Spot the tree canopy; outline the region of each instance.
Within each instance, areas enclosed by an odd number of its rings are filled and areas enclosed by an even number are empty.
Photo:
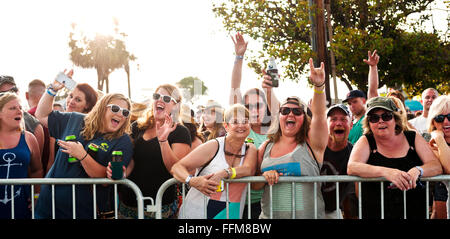
[[[129,61],[133,61],[137,59],[134,55],[129,53],[126,49],[125,39],[127,36],[124,32],[119,32],[117,19],[114,21],[115,29],[115,35],[103,35],[96,32],[95,37],[91,38],[81,31],[77,31],[75,22],[72,25],[72,31],[69,36],[69,45],[71,49],[70,58],[75,65],[84,68],[96,68],[98,79],[98,90],[103,90],[105,86],[107,94],[109,91],[109,76],[115,69],[123,68],[129,76]],[[130,87],[128,81],[128,89]]]
[[[381,58],[378,64],[380,87],[386,85],[397,89],[402,88],[414,95],[420,93],[426,88],[431,87],[438,88],[443,94],[450,91],[448,84],[450,47],[447,41],[437,32],[425,32],[421,27],[430,14],[423,14],[421,18],[414,22],[407,24],[407,17],[414,13],[422,13],[434,0],[324,0],[330,6],[331,12],[325,12],[331,16],[332,38],[328,50],[333,50],[336,60],[336,75],[351,89],[353,85],[362,90],[367,91],[367,81],[368,67],[363,61],[367,56],[367,51],[376,49]],[[311,47],[311,29],[310,12],[314,12],[314,5],[310,5],[308,0],[268,1],[259,0],[215,0],[213,4],[213,11],[217,17],[221,18],[226,30],[232,32],[240,32],[262,43],[262,48],[251,52],[248,65],[258,73],[271,55],[282,61],[284,68],[283,77],[289,80],[298,81],[308,69],[308,58],[316,56]]]
[[[180,89],[184,89],[185,91],[185,95],[183,96],[187,101],[191,101],[192,104],[194,98],[203,95],[207,92],[208,88],[205,85],[203,81],[201,81],[198,77],[194,77],[190,76],[184,78],[176,83],[176,84]]]

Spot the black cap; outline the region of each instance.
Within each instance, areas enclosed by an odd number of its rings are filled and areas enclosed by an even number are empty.
[[[329,117],[332,110],[337,109],[339,109],[345,113],[346,115],[351,116],[351,114],[348,108],[343,104],[336,104],[332,106],[327,110],[327,117]]]
[[[346,99],[342,101],[345,102],[346,102],[350,99],[358,97],[362,97],[367,99],[366,95],[363,91],[359,90],[353,90],[348,93],[347,92]]]

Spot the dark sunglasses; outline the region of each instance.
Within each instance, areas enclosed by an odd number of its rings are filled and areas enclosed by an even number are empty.
[[[449,122],[450,120],[450,114],[445,115],[441,114],[436,116],[435,115],[434,119],[437,123],[441,123],[444,122],[444,121],[446,117]]]
[[[120,106],[114,104],[110,104],[106,106],[109,107],[113,113],[119,113],[117,112],[122,111],[122,115],[125,117],[128,117],[130,113],[130,111],[126,109],[120,107]]]
[[[280,113],[283,115],[288,115],[292,110],[292,112],[295,116],[299,116],[303,114],[303,110],[300,108],[293,108],[285,107],[281,107],[280,109]]]
[[[170,103],[171,99],[172,100],[176,103],[174,104],[177,104],[177,102],[173,97],[165,95],[162,95],[158,93],[154,93],[153,95],[153,99],[155,100],[159,100],[162,96],[162,100],[166,103]]]
[[[385,122],[392,120],[394,114],[387,112],[380,115],[376,114],[370,114],[368,117],[369,122],[374,123],[380,122],[379,121],[380,117]]]

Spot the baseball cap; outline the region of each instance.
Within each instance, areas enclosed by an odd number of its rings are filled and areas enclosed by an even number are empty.
[[[0,75],[0,86],[4,84],[4,83],[8,83],[11,84],[16,85],[16,84],[13,77],[11,76],[4,75]]]
[[[339,109],[345,113],[346,115],[351,116],[351,114],[348,108],[343,104],[336,104],[332,106],[327,110],[327,117],[329,117],[330,113],[335,109]]]
[[[395,112],[398,111],[398,108],[393,101],[388,97],[374,97],[370,99],[369,99],[366,104],[367,108],[366,116],[372,110],[378,108],[384,109],[391,112]]]
[[[345,102],[349,101],[348,100],[353,98],[360,97],[367,98],[365,93],[363,91],[359,90],[353,90],[349,92],[348,92],[346,96],[346,99],[342,101]]]

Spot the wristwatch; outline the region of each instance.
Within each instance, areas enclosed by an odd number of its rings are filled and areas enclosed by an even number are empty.
[[[185,180],[185,184],[189,185],[190,180],[194,177],[191,175],[189,175]]]
[[[420,171],[420,173],[419,178],[423,176],[424,171],[423,168],[422,168],[418,166],[415,167]]]

